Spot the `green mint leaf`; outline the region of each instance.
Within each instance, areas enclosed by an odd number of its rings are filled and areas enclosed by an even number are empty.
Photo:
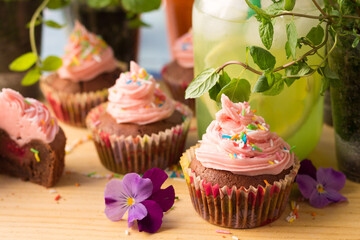
[[[62,27],[66,26],[66,24],[62,25],[56,22],[51,20],[48,20],[43,23],[49,27],[56,28],[60,29],[58,28],[64,28]]]
[[[209,95],[212,100],[216,101],[217,99],[217,97],[222,88],[226,86],[229,82],[230,84],[231,79],[225,71],[222,71],[222,73],[219,77],[219,81],[209,90]]]
[[[209,95],[212,100],[216,101],[217,99],[217,97],[222,88],[221,88],[219,83],[216,83],[209,91]]]
[[[283,6],[284,2],[284,0],[281,0],[277,1],[270,5],[266,10],[266,12],[270,15],[274,15],[278,14],[284,10]]]
[[[110,6],[112,4],[112,0],[87,0],[87,3],[90,7],[95,8],[104,8]]]
[[[273,69],[276,63],[276,60],[274,56],[268,51],[260,47],[254,46],[248,47],[248,48],[255,64],[257,64],[261,70]]]
[[[239,102],[248,101],[250,96],[251,90],[251,86],[249,82],[245,79],[240,79],[234,78],[224,87],[222,88],[217,97],[217,102],[221,102],[221,95],[224,94],[229,97],[229,99],[233,102]]]
[[[272,45],[274,32],[273,24],[272,24],[271,20],[265,19],[267,18],[262,18],[262,20],[259,25],[259,31],[261,40],[264,45],[267,49],[270,49]]]
[[[42,19],[39,17],[35,22],[34,26],[38,26],[39,25],[42,23]],[[26,28],[30,28],[30,23],[32,22],[28,22],[26,25]]]
[[[161,0],[121,0],[122,6],[123,6],[125,10],[135,13],[139,13],[151,11],[159,8],[161,3]]]
[[[260,8],[261,8],[261,0],[250,0],[250,3]],[[251,8],[248,10],[248,14],[247,19],[248,19],[257,13],[252,9]]]
[[[288,87],[289,87],[294,83],[296,79],[300,79],[298,78],[285,78],[285,80],[284,80],[287,86]]]
[[[258,92],[262,92],[266,91],[270,89],[270,87],[268,83],[268,81],[266,77],[267,76],[261,75],[263,76],[260,76],[255,84],[254,89],[253,87],[253,91],[254,93]]]
[[[267,18],[269,20],[271,19],[269,15],[265,12],[267,11],[265,11],[252,3],[248,0],[245,0],[245,1],[250,8],[255,11],[255,13],[263,18]]]
[[[302,76],[309,74],[312,70],[307,64],[306,62],[302,61],[301,62],[297,62],[297,63],[290,66],[285,69],[285,75],[288,76],[297,76],[295,77],[290,77],[296,79],[297,79],[301,77]]]
[[[129,21],[129,27],[132,28],[146,27],[150,27],[150,25],[144,22],[139,18],[136,18]]]
[[[70,2],[70,0],[50,0],[48,4],[47,3],[47,8],[52,9],[56,9],[61,8],[69,4]]]
[[[35,54],[33,52],[29,52],[20,56],[10,63],[9,68],[12,71],[23,71],[27,70],[36,63],[37,58]]]
[[[288,59],[291,55],[292,56],[294,60],[296,57],[297,37],[297,33],[295,24],[293,20],[288,24],[286,25],[287,41],[285,48],[286,48],[286,53]]]
[[[265,95],[274,96],[280,94],[284,87],[284,79],[282,79],[282,75],[278,73],[270,73],[273,74],[273,78],[275,79],[275,83],[272,85],[270,89],[262,93]]]
[[[192,81],[188,87],[185,92],[185,99],[192,98],[196,98],[201,96],[210,89],[218,82],[220,75],[218,74],[216,69],[212,68],[208,68],[202,72]]]
[[[306,36],[306,38],[316,46],[320,44],[321,44],[322,41],[324,36],[324,30],[319,24],[317,27],[313,27]]]
[[[229,82],[230,84],[231,79],[227,73],[228,72],[222,71],[222,74],[220,75],[219,82],[219,86],[222,88],[228,84]]]
[[[333,87],[338,87],[339,85],[340,80],[338,75],[333,71],[332,70],[327,64],[324,68],[323,72],[325,77],[325,78],[329,79],[330,85]]]
[[[320,90],[320,94],[323,96],[328,88],[329,88],[330,84],[330,80],[328,78],[324,77],[323,76],[321,85]]]
[[[285,10],[288,11],[292,11],[295,5],[296,1],[297,0],[284,0],[284,4],[283,2],[284,6],[283,4]]]
[[[46,71],[54,71],[61,67],[62,63],[62,59],[56,56],[48,56],[42,63],[42,65],[41,70]]]
[[[356,48],[359,43],[359,39],[360,41],[359,37],[356,37],[353,42],[352,44],[352,48]]]
[[[28,71],[27,73],[22,80],[21,84],[24,86],[28,86],[33,84],[37,82],[39,79],[41,75],[40,70],[38,67],[35,67]]]

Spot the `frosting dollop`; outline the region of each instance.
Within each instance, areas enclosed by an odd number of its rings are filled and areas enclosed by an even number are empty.
[[[193,35],[191,29],[189,32],[183,35],[178,39],[176,41],[173,48],[175,58],[179,65],[185,68],[193,68],[194,64],[193,47]]]
[[[275,133],[270,132],[268,123],[267,125],[263,118],[254,114],[247,102],[241,103],[233,103],[224,93],[221,97],[222,105],[222,109],[216,113],[216,119],[212,121],[203,137],[201,141],[200,147],[196,149],[196,157],[204,167],[229,171],[235,174],[251,176],[266,174],[275,175],[292,166],[294,162],[294,154],[287,143]]]
[[[16,142],[21,146],[29,142],[34,139],[41,140],[46,143],[52,142],[59,130],[59,127],[56,119],[52,117],[49,111],[43,103],[31,98],[25,98],[19,93],[10,89],[3,89],[0,93],[0,129],[4,130],[9,134],[10,138]]]
[[[145,71],[145,69],[139,67],[135,62],[131,61],[130,66],[130,72],[121,73],[114,86],[109,89],[109,93],[107,111],[111,115],[113,116],[117,123],[135,123],[141,125],[143,125],[161,120],[171,116],[174,110],[174,104],[172,100],[158,88],[154,78]]]
[[[57,72],[61,78],[66,78],[75,82],[84,81],[88,81],[105,72],[112,72],[116,67],[116,60],[112,49],[98,36],[92,33],[88,32],[86,28],[77,21],[76,21],[74,29],[70,36],[67,44],[65,48],[65,55],[62,57],[63,63]]]

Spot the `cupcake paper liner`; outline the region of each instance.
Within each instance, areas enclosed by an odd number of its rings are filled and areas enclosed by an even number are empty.
[[[222,227],[246,229],[261,226],[272,222],[279,218],[284,211],[286,207],[291,190],[292,184],[300,166],[299,160],[295,159],[295,164],[290,172],[285,178],[263,187],[260,185],[257,187],[251,186],[248,188],[242,187],[238,189],[236,186],[226,186],[219,188],[218,184],[213,184],[198,176],[188,167],[190,163],[195,156],[195,149],[200,145],[198,145],[187,150],[182,156],[180,161],[189,190],[193,206],[201,217],[211,223]]]
[[[108,91],[107,89],[99,90],[95,92],[75,93],[69,93],[58,91],[53,88],[47,83],[45,79],[41,79],[40,83],[40,87],[46,99],[50,105],[54,113],[59,120],[73,126],[82,127],[86,127],[85,121],[87,115],[90,110],[98,105],[107,101]]]
[[[99,117],[106,109],[107,103],[102,104],[90,111],[86,120],[87,127],[92,131],[93,138],[101,163],[108,169],[114,172],[122,174],[132,172],[143,173],[147,170],[156,167],[164,169],[174,164],[178,163],[183,152],[188,131],[192,115],[192,111],[184,104],[176,102],[175,109],[181,113],[184,117],[183,122],[175,126],[170,129],[149,135],[139,136],[129,136],[110,134],[101,130],[96,127]]]

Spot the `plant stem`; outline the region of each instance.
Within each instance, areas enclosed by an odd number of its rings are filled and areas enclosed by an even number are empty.
[[[282,16],[292,16],[308,18],[313,19],[317,19],[321,20],[326,19],[324,20],[328,19],[328,16],[318,16],[303,14],[288,12],[284,12],[276,15],[272,15],[269,17],[274,18]]]
[[[312,0],[313,3],[316,7],[321,13],[323,16],[327,16],[330,22],[335,24],[335,22],[332,18],[332,17],[326,14],[326,13],[320,6],[317,2],[316,0]]]
[[[31,48],[32,52],[36,55],[37,59],[36,61],[36,65],[39,67],[41,62],[38,53],[35,41],[35,24],[37,19],[42,11],[46,6],[48,4],[49,0],[44,0],[41,5],[37,8],[31,19],[30,24],[30,28],[29,33]]]
[[[254,73],[260,75],[264,74],[263,73],[259,71],[258,71],[246,64],[242,62],[238,61],[231,61],[224,63],[222,66],[217,69],[217,73],[218,73],[227,66],[230,65],[235,64],[243,66],[245,69],[249,70]]]

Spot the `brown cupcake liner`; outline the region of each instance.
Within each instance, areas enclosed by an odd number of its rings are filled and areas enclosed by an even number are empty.
[[[107,101],[108,93],[108,89],[99,90],[94,92],[76,93],[68,93],[56,90],[46,81],[46,78],[40,80],[40,87],[45,97],[52,109],[57,118],[63,122],[67,123],[67,124],[79,127],[86,127],[85,119],[87,115],[90,110],[98,105]]]
[[[178,163],[183,152],[188,131],[193,112],[184,104],[177,102],[175,109],[183,115],[183,122],[175,126],[170,129],[149,135],[139,136],[129,136],[110,134],[96,127],[99,117],[106,109],[106,103],[102,104],[90,111],[86,120],[87,127],[92,131],[93,138],[101,163],[108,169],[114,172],[122,174],[132,172],[143,173],[147,170],[156,167],[164,169],[174,164]]]
[[[285,178],[263,187],[260,185],[256,187],[252,186],[248,188],[242,187],[238,189],[236,186],[225,186],[221,188],[216,184],[213,184],[198,176],[188,167],[190,163],[195,156],[195,149],[200,145],[198,145],[187,150],[182,156],[180,161],[189,190],[192,202],[195,209],[201,217],[211,223],[223,227],[247,229],[265,225],[274,221],[279,218],[285,209],[290,195],[292,184],[300,166],[300,162],[296,159],[293,167],[289,174],[285,176]]]

